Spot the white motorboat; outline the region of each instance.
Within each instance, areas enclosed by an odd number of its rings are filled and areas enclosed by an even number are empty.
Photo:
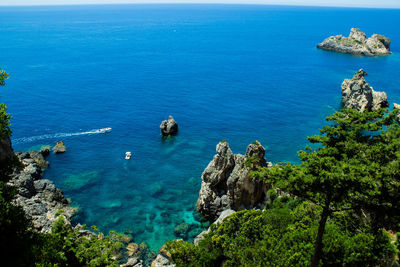
[[[126,152],[125,157],[126,160],[129,160],[131,157],[131,152]]]
[[[98,130],[99,133],[107,133],[112,131],[112,128],[108,127],[107,128],[103,128]]]

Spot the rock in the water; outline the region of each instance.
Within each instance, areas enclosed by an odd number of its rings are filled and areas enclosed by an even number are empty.
[[[139,251],[139,245],[135,243],[130,243],[127,247],[126,246],[127,254],[129,257],[133,257],[132,256],[137,254]]]
[[[66,152],[66,147],[64,143],[63,144],[63,140],[62,142],[61,140],[57,142],[57,143],[52,149],[54,153],[62,153]]]
[[[202,174],[202,182],[196,206],[200,214],[209,221],[213,221],[218,218],[222,211],[227,209],[240,210],[253,208],[264,203],[268,186],[265,182],[251,178],[250,172],[260,167],[267,166],[264,156],[265,150],[259,142],[255,142],[249,145],[245,155],[233,154],[227,142],[223,141],[218,144],[216,149],[217,153]]]
[[[342,35],[332,36],[326,39],[321,43],[317,45],[317,48],[339,52],[352,54],[359,55],[371,56],[382,55],[386,55],[391,54],[390,49],[390,39],[382,35],[378,34],[373,34],[370,38],[366,39],[366,34],[357,28],[352,28],[349,37],[343,37]]]
[[[353,77],[352,79],[345,79],[341,85],[342,95],[342,102],[343,108],[350,108],[355,109],[362,112],[365,110],[371,111],[372,110],[378,110],[379,108],[388,107],[387,97],[385,92],[377,92],[366,82],[364,78],[367,74],[363,69],[360,69]]]
[[[157,256],[151,264],[151,267],[175,267],[176,265],[172,263],[170,259],[171,255],[169,251],[166,249],[166,245],[164,244],[160,249]]]
[[[136,257],[132,257],[134,258],[129,258],[127,262],[124,264],[120,265],[120,267],[141,267],[143,266],[143,262],[138,258]]]
[[[178,131],[178,125],[172,116],[169,116],[168,120],[165,120],[161,123],[160,128],[162,136],[169,136],[176,135]]]
[[[49,166],[49,162],[44,159],[44,157],[48,155],[50,153],[47,153],[48,149],[43,151],[41,150],[40,152],[32,151],[29,152],[31,158],[35,161],[37,165],[43,168],[45,168]]]
[[[151,263],[151,267],[175,267],[176,265],[171,262],[170,259],[169,259],[163,255],[159,254],[158,254],[155,260]]]
[[[50,146],[45,146],[40,149],[40,153],[41,153],[43,157],[47,157],[50,153]]]

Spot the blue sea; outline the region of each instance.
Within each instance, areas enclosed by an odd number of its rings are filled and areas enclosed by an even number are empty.
[[[400,101],[400,10],[268,6],[248,5],[100,5],[94,6],[22,7],[0,7],[0,67],[10,73],[10,78],[0,92],[0,101],[8,104],[8,111],[12,114],[13,146],[16,151],[25,151],[47,145],[53,146],[60,138],[67,146],[67,153],[49,156],[50,166],[44,173],[45,178],[53,180],[79,210],[74,221],[89,225],[95,224],[103,231],[114,230],[132,235],[136,243],[147,242],[152,250],[157,250],[165,241],[176,238],[173,229],[182,222],[193,224],[196,232],[202,230],[193,213],[200,186],[202,172],[215,153],[216,144],[223,139],[229,143],[234,153],[244,153],[248,144],[257,139],[266,147],[266,160],[274,162],[288,161],[297,162],[297,151],[307,144],[306,137],[317,133],[325,118],[340,108],[340,86],[344,78],[349,78],[362,67],[370,74],[365,78],[378,91],[385,90],[391,103]],[[373,58],[347,55],[315,49],[316,45],[328,36],[340,34],[348,35],[351,27],[359,27],[369,35],[379,32],[391,38],[393,55]],[[176,137],[163,140],[160,135],[159,124],[171,114],[179,124],[179,133]],[[106,134],[95,134],[92,130],[112,126],[113,132]],[[134,153],[131,160],[124,160],[126,150]]]

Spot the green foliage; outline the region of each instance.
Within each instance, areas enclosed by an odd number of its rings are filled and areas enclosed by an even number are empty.
[[[11,134],[11,130],[9,126],[10,124],[10,118],[11,118],[10,114],[7,113],[7,106],[3,103],[1,103],[0,106],[0,138],[7,136],[8,136]]]
[[[271,168],[266,168],[262,171],[252,173],[257,177],[264,179],[284,191],[309,200],[322,207],[319,222],[319,230],[316,238],[313,267],[317,264],[321,255],[322,239],[327,219],[334,212],[350,209],[359,210],[368,210],[372,217],[373,230],[377,233],[380,227],[387,226],[392,227],[399,217],[400,209],[400,198],[399,194],[400,175],[399,160],[400,130],[395,120],[396,110],[385,117],[386,109],[370,112],[360,112],[349,109],[334,114],[326,119],[330,124],[322,128],[319,135],[308,137],[309,142],[316,148],[307,147],[298,153],[302,163],[298,165],[288,164],[284,166],[277,165]]]
[[[212,227],[210,233],[197,245],[181,241],[171,241],[166,245],[171,255],[172,260],[179,266],[220,266],[223,262],[223,266],[309,266],[314,247],[313,243],[318,227],[318,218],[321,208],[310,202],[288,197],[280,197],[271,203],[271,208],[265,211],[253,210],[240,211],[230,216],[221,224]],[[386,238],[384,233],[380,231],[381,239],[376,238],[365,229],[352,233],[341,227],[332,219],[327,222],[322,260],[323,266],[354,265],[362,265],[371,266],[378,265],[382,259],[392,259],[396,251],[395,246]]]
[[[4,86],[5,84],[5,80],[9,78],[9,74],[2,70],[1,69],[0,67],[0,86]]]
[[[118,261],[115,259],[123,245],[120,241],[122,236],[114,232],[110,232],[109,236],[105,236],[102,234],[90,234],[83,232],[83,229],[72,229],[70,225],[66,224],[64,219],[61,215],[54,223],[50,234],[41,234],[39,245],[36,248],[35,254],[37,255],[36,262],[36,266],[47,266],[50,264],[60,266],[118,266]]]
[[[10,115],[6,112],[7,106],[3,103],[1,103],[0,106],[0,138],[7,136],[9,136],[11,133],[10,126],[9,128],[10,120]],[[0,68],[0,86],[4,86],[5,85],[5,81],[9,76],[7,73]]]
[[[354,110],[344,110],[327,117],[328,125],[320,129],[320,135],[309,137],[311,145],[298,153],[302,164],[277,165],[252,172],[253,177],[267,180],[274,188],[268,191],[269,201],[265,211],[240,211],[229,217],[220,225],[212,226],[209,234],[196,246],[182,242],[170,242],[169,246],[172,258],[179,266],[228,266],[305,266],[321,264],[325,266],[351,265],[362,266],[386,266],[393,265],[398,249],[382,228],[397,230],[400,217],[400,165],[400,133],[399,124],[394,120],[397,110],[389,114],[383,109],[377,111],[360,113]],[[279,189],[291,195],[279,196],[275,191]],[[251,167],[253,163],[250,157],[246,162],[246,166]]]
[[[32,252],[31,247],[34,241],[34,233],[30,232],[31,225],[30,221],[26,218],[23,209],[12,204],[11,201],[15,195],[15,189],[8,185],[4,181],[0,181],[0,250],[3,255],[9,255],[2,258],[2,266],[27,266],[27,263],[32,262],[34,256]],[[20,255],[17,257],[10,257],[10,255]]]

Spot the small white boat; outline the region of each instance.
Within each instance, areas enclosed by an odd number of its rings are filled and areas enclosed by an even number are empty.
[[[112,131],[112,128],[108,127],[109,128],[103,128],[98,130],[99,133],[107,133]]]
[[[125,157],[126,160],[129,160],[131,157],[131,152],[126,152]]]

